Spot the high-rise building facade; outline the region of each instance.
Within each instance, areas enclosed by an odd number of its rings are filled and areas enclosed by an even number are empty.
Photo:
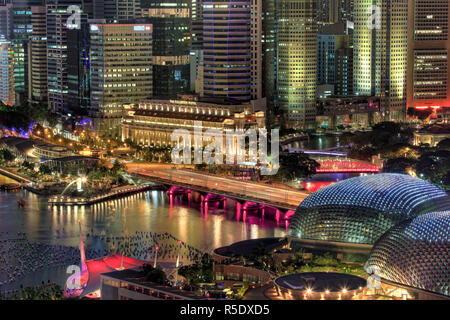
[[[405,118],[406,102],[408,35],[408,14],[411,1],[405,0],[369,0],[355,2],[355,19],[353,43],[354,47],[354,91],[355,95],[380,96],[383,115],[388,120],[401,121]]]
[[[11,3],[5,3],[1,4],[0,2],[0,36],[3,35],[6,39],[11,40],[12,40],[14,35],[13,30],[13,4]]]
[[[355,14],[354,19],[354,38],[353,42],[354,46],[354,88],[355,94],[368,96],[375,95],[380,93],[380,58],[377,54],[380,52],[381,44],[377,39],[377,30],[376,21],[370,19],[373,13],[372,8],[380,5],[380,0],[365,0],[363,1],[356,1],[354,9]]]
[[[47,33],[47,13],[46,6],[31,6],[31,22],[33,28],[28,47],[28,66],[29,64],[28,73],[29,84],[28,87],[28,96],[31,102],[43,102],[47,103]]]
[[[90,115],[99,120],[95,121],[97,131],[102,132],[119,127],[124,105],[131,104],[138,104],[141,100],[152,97],[152,24],[90,24],[91,90],[91,98]]]
[[[190,6],[188,1],[182,0],[175,1],[167,0],[153,0],[149,3],[149,7],[142,12],[146,22],[152,24],[153,28],[152,36],[153,42],[153,96],[163,98],[176,98],[178,94],[186,93],[190,92],[190,45],[191,41],[190,20]]]
[[[349,39],[347,35],[341,34],[318,34],[317,39],[317,85],[330,84],[334,85],[336,80],[335,72],[336,64],[336,51],[342,48],[347,47],[349,43]]]
[[[5,38],[0,36],[0,101],[4,104],[12,106],[15,104],[14,81],[14,54],[11,41],[5,41]]]
[[[335,81],[334,92],[335,96],[345,97],[353,95],[353,48],[341,48],[336,51],[335,56],[336,61],[335,66]]]
[[[407,83],[408,41],[408,12],[412,2],[408,0],[386,0],[382,2],[382,34],[380,38],[383,46],[381,49],[380,64],[381,81],[380,92],[380,99],[381,107],[385,109],[385,116],[387,120],[394,121],[404,121],[406,117]]]
[[[190,75],[191,79],[190,81],[191,91],[199,94],[203,92],[203,26],[202,11],[203,13],[202,0],[191,0],[191,39],[190,62]]]
[[[202,1],[203,35],[203,96],[210,97],[230,98],[243,101],[249,101],[251,97],[251,15],[251,4],[250,0],[233,0],[229,1],[217,0]]]
[[[29,73],[28,68],[28,51],[29,39],[32,35],[31,6],[36,5],[36,6],[43,5],[43,0],[15,0],[13,3],[13,22],[14,44],[14,64],[15,62],[14,71],[15,77],[14,81],[15,85],[16,103],[20,104],[28,100],[28,87],[29,81],[28,77]]]
[[[105,19],[109,23],[128,20],[132,20],[141,16],[141,0],[83,0],[83,12],[87,14],[89,19]]]
[[[263,24],[263,0],[251,0],[251,47],[251,100],[259,100],[263,99],[263,78],[264,80],[263,71]]]
[[[316,76],[316,42],[317,34],[316,11],[316,0],[281,0],[276,2],[277,37],[276,42],[276,82],[278,99],[277,101],[278,109],[282,112],[288,126],[298,128],[313,128],[315,125],[315,114]]]
[[[354,0],[317,0],[317,18],[318,22],[325,23],[338,23],[348,21],[353,21],[353,10]]]
[[[436,109],[450,106],[450,38],[449,31],[450,29],[449,0],[415,0],[414,5],[410,9],[410,13],[409,17],[410,25],[408,61],[408,75],[407,79],[408,83],[408,97],[407,106],[421,109],[430,108]]]
[[[70,5],[78,5],[81,9],[82,0],[47,0],[46,4],[47,6],[47,75],[48,99],[48,104],[50,109],[60,114],[65,114],[69,112],[69,107],[67,99],[68,95],[68,63],[67,58],[68,54],[67,33],[69,29],[68,20],[72,13],[67,11]],[[73,25],[69,28],[76,28],[80,26]]]
[[[80,26],[77,28],[67,30],[67,44],[68,48],[67,57],[67,103],[71,113],[79,115],[86,115],[88,106],[89,106],[90,92],[90,73],[89,50],[90,41],[89,36],[89,26],[87,20],[87,15],[83,14],[80,17]]]

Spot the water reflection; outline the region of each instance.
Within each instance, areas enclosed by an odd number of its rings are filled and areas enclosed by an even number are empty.
[[[48,207],[46,198],[24,191],[15,193],[0,193],[0,238],[8,238],[19,232],[24,232],[30,241],[61,245],[78,246],[78,237],[77,220],[81,221],[85,233],[104,233],[110,235],[125,235],[139,231],[168,232],[192,245],[201,249],[209,249],[245,239],[272,236],[282,236],[286,234],[283,220],[278,227],[275,219],[267,219],[269,209],[265,209],[265,220],[260,211],[244,210],[241,204],[229,199],[208,202],[201,208],[200,200],[202,196],[194,192],[190,195],[174,195],[170,200],[168,195],[161,191],[152,191],[135,195],[121,199],[112,200],[87,207],[83,206],[63,207]],[[23,198],[27,201],[24,208],[19,208],[16,201]],[[90,239],[86,239],[87,246],[91,245]]]

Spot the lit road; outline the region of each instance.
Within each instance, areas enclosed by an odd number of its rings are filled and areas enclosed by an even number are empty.
[[[205,190],[211,193],[244,199],[249,201],[276,205],[290,209],[295,209],[309,195],[305,192],[281,189],[276,187],[268,186],[251,182],[238,181],[233,179],[204,174],[179,169],[177,170],[165,167],[153,167],[153,168],[133,166],[128,166],[128,172],[152,178],[157,181],[202,191]]]

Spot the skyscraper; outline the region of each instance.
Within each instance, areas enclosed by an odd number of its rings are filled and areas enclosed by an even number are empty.
[[[47,62],[48,70],[47,68],[48,102],[50,109],[61,114],[66,114],[69,110],[67,99],[68,91],[68,83],[67,79],[68,67],[67,54],[68,56],[67,32],[69,29],[68,20],[72,13],[68,11],[68,7],[72,5],[77,5],[81,7],[81,0],[47,0]]]
[[[251,100],[259,100],[263,98],[263,78],[264,80],[263,71],[263,24],[263,0],[252,0],[251,3],[251,72]]]
[[[356,1],[355,5],[354,38],[354,90],[355,94],[368,96],[380,93],[380,56],[377,57],[377,52],[380,53],[381,43],[377,42],[377,26],[374,20],[371,20],[372,11],[372,7],[380,3],[381,0],[366,0],[364,1]]]
[[[281,0],[276,2],[277,35],[276,46],[276,79],[278,102],[277,100],[278,109],[283,112],[285,120],[289,127],[304,128],[313,128],[315,124],[316,65],[316,39],[317,35],[316,12],[316,0]]]
[[[131,20],[137,18],[141,16],[141,0],[83,0],[83,12],[87,14],[89,19],[105,19],[108,23],[113,22],[124,20]]]
[[[449,62],[450,50],[450,38],[449,31],[450,27],[449,0],[415,0],[415,5],[411,8],[409,17],[410,25],[408,60],[408,99],[407,103],[408,107],[423,108],[431,108],[436,109],[446,107],[450,107],[450,66]]]
[[[152,97],[152,25],[148,24],[90,24],[91,88],[91,99],[90,114],[94,119],[94,124],[98,133],[113,129],[118,129],[124,105],[131,104],[138,104],[141,100]]]
[[[13,5],[10,3],[5,3],[1,4],[0,2],[0,35],[3,35],[5,38],[10,40],[13,39]]]
[[[386,119],[400,121],[404,119],[406,107],[406,85],[408,38],[408,12],[411,2],[407,0],[370,0],[368,1],[355,1],[355,8],[354,53],[354,94],[361,95],[380,96],[382,109]]]
[[[222,0],[208,0],[203,2],[203,96],[210,97],[230,98],[238,100],[247,101],[251,99],[251,44],[250,25],[251,21],[250,12],[251,0],[231,0],[227,2]]]
[[[334,85],[336,80],[335,72],[336,64],[336,51],[349,45],[349,36],[342,34],[326,34],[322,33],[317,35],[317,85],[321,85],[328,84]]]
[[[89,26],[87,22],[87,15],[83,14],[80,17],[80,27],[67,30],[67,44],[68,48],[67,57],[67,103],[71,112],[75,114],[79,114],[83,115],[87,113],[87,109],[89,105],[90,93],[90,73],[89,50],[90,41],[89,36]]]
[[[190,22],[190,10],[188,1],[184,0],[172,1],[174,0],[152,0],[149,5],[148,9],[143,10],[143,16],[146,17],[145,22],[153,24],[153,31],[152,35],[153,43],[153,96],[163,98],[175,98],[177,94],[188,93],[190,90],[190,45],[191,41]]]
[[[32,34],[29,41],[28,51],[27,55],[29,68],[28,67],[29,76],[28,97],[33,102],[47,102],[47,31],[46,19],[47,13],[46,6],[32,6],[31,9],[32,14],[31,17],[31,22],[33,27]]]
[[[191,91],[198,93],[203,93],[203,17],[203,13],[202,0],[191,0],[191,39],[190,62]]]
[[[333,23],[338,23],[348,21],[353,21],[353,6],[354,0],[317,0],[317,16],[318,22]]]
[[[5,38],[0,36],[0,101],[5,104],[13,106],[15,104],[14,83],[14,54],[11,41],[5,41]]]
[[[336,51],[335,56],[336,63],[335,64],[335,86],[334,95],[343,97],[353,95],[353,48],[341,48]]]
[[[404,0],[386,0],[382,2],[382,29],[381,42],[382,44],[380,61],[381,65],[380,69],[381,77],[380,98],[381,108],[384,108],[386,113],[386,119],[392,121],[404,121],[406,116],[407,73],[408,35],[408,11],[412,1]]]
[[[29,39],[32,34],[31,11],[31,6],[35,5],[38,6],[43,4],[41,0],[15,0],[13,3],[13,21],[14,25],[13,29],[14,37],[14,78],[16,98],[16,103],[20,104],[28,100],[28,85],[29,81],[28,76],[29,73],[28,68],[28,49]]]

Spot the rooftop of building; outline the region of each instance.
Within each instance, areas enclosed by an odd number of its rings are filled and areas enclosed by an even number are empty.
[[[275,284],[281,287],[291,290],[305,291],[309,289],[314,292],[326,292],[327,290],[330,292],[339,292],[345,290],[350,291],[365,287],[368,281],[360,277],[348,274],[335,273],[331,272],[307,272],[305,273],[299,273],[280,276],[274,280]]]
[[[157,290],[168,294],[181,296],[186,297],[192,299],[200,300],[204,299],[204,297],[189,291],[180,290],[180,289],[159,284],[145,280],[145,273],[137,267],[133,269],[129,269],[118,271],[114,271],[102,274],[101,276],[106,276],[118,280],[127,282],[134,285],[148,288]]]
[[[426,127],[419,131],[418,133],[422,133],[441,134],[450,134],[450,124],[433,124],[433,125]]]
[[[256,251],[262,247],[269,252],[281,248],[287,244],[287,238],[261,238],[255,239],[246,240],[234,243],[228,246],[217,248],[214,252],[219,255],[228,257],[239,256],[250,256],[254,255]]]

